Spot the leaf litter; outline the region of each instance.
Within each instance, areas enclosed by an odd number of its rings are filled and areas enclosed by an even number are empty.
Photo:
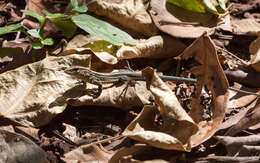
[[[233,86],[238,89],[259,93],[258,77],[259,41],[259,19],[254,12],[258,2],[244,4],[231,0],[226,5],[225,1],[203,1],[206,13],[197,13],[182,6],[175,6],[163,0],[150,2],[141,0],[103,1],[84,2],[79,0],[78,5],[86,5],[91,12],[91,21],[99,17],[121,29],[133,37],[116,35],[114,42],[108,41],[93,28],[92,33],[100,38],[96,38],[78,30],[80,34],[66,41],[61,40],[63,36],[72,37],[75,31],[60,27],[61,33],[57,32],[58,28],[49,23],[44,27],[44,35],[53,37],[56,46],[35,50],[30,48],[30,41],[24,35],[15,31],[0,38],[4,41],[1,48],[0,69],[0,112],[3,125],[13,126],[14,131],[28,137],[44,150],[46,158],[51,162],[65,161],[69,162],[78,160],[82,161],[117,162],[122,161],[133,162],[137,161],[166,162],[184,162],[217,161],[221,162],[240,161],[246,161],[257,162],[259,151],[258,141],[251,143],[259,133],[259,102],[258,97],[228,90],[229,84],[238,83]],[[30,0],[20,4],[18,2],[0,3],[1,15],[1,25],[20,23],[27,29],[40,29],[39,23],[21,14],[16,8],[31,10],[42,16],[42,10],[47,10],[51,13],[61,13],[65,10],[69,11],[72,6],[67,2]],[[107,83],[103,84],[103,89],[99,98],[94,98],[91,93],[97,91],[98,86],[87,82],[85,86],[80,84],[81,80],[65,73],[65,69],[77,65],[84,66],[96,72],[118,72],[126,68],[142,71],[145,81],[137,81],[133,84],[121,82],[117,84]],[[155,72],[162,70],[164,74],[198,79],[196,84],[174,83],[170,82],[164,83]],[[251,66],[243,65],[237,66],[237,60],[247,64],[250,60]],[[222,50],[214,45],[218,41],[221,46]],[[232,8],[241,10],[237,13],[232,12]],[[12,149],[11,142],[5,143]],[[10,159],[15,159],[14,155],[9,155]],[[230,71],[227,67],[238,69]],[[234,48],[234,44],[242,45]],[[1,134],[1,138],[5,135],[5,131]],[[102,34],[116,34],[111,32]],[[233,159],[229,156],[238,156]],[[224,144],[226,151],[222,150]],[[134,41],[136,45],[130,45]]]

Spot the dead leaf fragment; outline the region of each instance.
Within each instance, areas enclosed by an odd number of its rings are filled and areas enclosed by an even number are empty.
[[[252,67],[258,72],[260,72],[260,33],[259,31],[258,38],[251,43],[249,49],[250,53],[253,54],[250,61]]]
[[[201,37],[194,41],[189,47],[184,50],[182,57],[183,59],[194,58],[199,64],[199,66],[194,67],[190,70],[197,78],[197,82],[196,87],[195,96],[192,100],[192,108],[189,114],[192,118],[199,126],[199,132],[195,135],[191,137],[192,147],[196,146],[210,138],[217,131],[223,120],[225,115],[226,105],[228,98],[228,89],[229,85],[225,75],[217,57],[216,50],[213,42],[205,32]],[[211,120],[207,121],[202,118],[203,112],[203,108],[200,103],[200,97],[203,86],[205,86],[210,90],[212,94],[212,98],[213,106],[211,110],[213,115]]]
[[[29,139],[19,134],[9,132],[4,130],[0,130],[0,144],[1,149],[0,154],[0,162],[19,162],[23,163],[28,162],[47,163],[48,163],[45,152],[38,146],[35,144]]]
[[[120,59],[144,58],[167,58],[176,56],[180,54],[186,47],[182,42],[172,37],[170,37],[165,35],[161,36],[160,35],[151,37],[147,40],[139,40],[139,41],[136,46],[123,46],[117,51],[116,56]]]
[[[111,158],[112,154],[110,152],[110,154],[101,150],[98,146],[94,146],[86,147],[82,146],[78,148],[73,150],[68,153],[66,153],[64,158],[61,159],[65,160],[63,161],[76,163],[79,162],[92,162],[107,163],[110,158]]]
[[[78,92],[68,92],[69,89],[76,85],[77,80],[74,79],[69,75],[63,72],[65,69],[73,65],[86,65],[89,61],[90,55],[70,55],[63,57],[50,57],[46,58],[41,61],[26,65],[16,69],[0,74],[0,115],[6,118],[8,118],[22,125],[36,127],[47,124],[56,114],[61,113],[65,109],[66,105],[66,98],[70,97],[74,97]]]
[[[232,136],[238,133],[243,130],[255,125],[259,123],[260,123],[260,102],[258,98],[257,105],[253,108],[252,108],[249,110],[248,111],[243,118],[242,118],[233,126],[225,133],[225,135],[230,136]]]
[[[151,7],[150,12],[152,18],[156,26],[162,31],[172,36],[182,38],[197,38],[202,35],[205,31],[209,34],[210,34],[214,33],[215,29],[215,27],[220,28],[222,27],[218,26],[217,25],[218,21],[216,16],[212,14],[198,13],[193,12],[183,9],[171,4],[166,4],[166,0],[152,0],[150,3]],[[229,19],[229,17],[226,17],[224,21],[223,20],[224,24],[223,29],[226,30],[230,30]],[[173,13],[174,15],[170,14]]]
[[[231,19],[231,23],[233,28],[232,31],[235,34],[240,35],[257,36],[257,33],[260,32],[260,23],[259,23],[253,18],[246,18],[244,19]]]
[[[158,109],[152,106],[145,106],[140,114],[136,118],[135,120],[130,123],[123,133],[123,135],[127,136],[134,139],[162,149],[170,149],[186,151],[190,151],[191,148],[189,140],[191,136],[197,132],[197,127],[192,120],[181,106],[173,92],[167,87],[151,68],[147,68],[142,71],[142,73],[145,77],[147,81],[147,87],[155,97],[155,101],[159,106],[160,111],[163,121],[162,126],[157,126],[154,122]]]
[[[111,1],[97,0],[95,0],[88,4],[89,11],[93,12],[98,15],[107,17],[127,28],[129,28],[142,34],[150,36],[154,35],[157,31],[157,29],[154,25],[150,16],[146,10],[147,8],[147,2],[146,2],[142,0],[123,0],[119,2],[121,3],[116,3]]]
[[[128,86],[124,83],[120,84],[122,85],[110,87],[112,86],[111,84],[107,84],[103,86],[104,90],[103,88],[101,95],[97,98],[94,98],[91,96],[84,94],[78,94],[78,97],[73,98],[68,100],[68,103],[73,106],[89,105],[92,106],[107,106],[119,108],[125,110],[127,110],[132,107],[141,107],[144,105],[151,104],[153,97],[150,92],[146,89],[145,84],[145,82],[138,81],[134,86],[130,86],[126,89],[124,89]],[[86,85],[89,89],[93,89],[93,87],[97,87],[90,84]]]

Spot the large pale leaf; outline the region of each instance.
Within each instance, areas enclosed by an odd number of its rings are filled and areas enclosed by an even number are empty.
[[[79,92],[68,91],[74,86],[77,81],[73,79],[69,74],[64,73],[64,68],[65,69],[73,65],[87,65],[89,59],[89,55],[70,55],[63,57],[49,57],[41,61],[26,65],[16,69],[0,74],[0,116],[8,118],[22,125],[36,127],[46,125],[56,114],[60,113],[65,109],[66,105],[66,98],[71,98],[76,96]]]
[[[21,162],[19,163],[31,162],[44,163],[48,163],[45,152],[38,146],[29,139],[22,135],[3,130],[0,130],[0,138],[1,146],[0,144],[1,149],[0,154],[0,162],[3,163],[16,163]]]
[[[115,45],[132,44],[136,44],[136,42],[130,35],[123,31],[101,20],[99,20],[89,15],[81,14],[83,15],[80,15],[72,17],[72,20],[76,25],[92,35],[96,36]]]
[[[158,148],[176,150],[189,151],[191,150],[190,141],[190,137],[198,131],[198,127],[189,116],[182,107],[178,101],[175,95],[156,74],[153,69],[147,68],[142,71],[143,76],[145,76],[148,88],[155,97],[155,103],[157,104],[158,108],[151,106],[145,106],[140,114],[137,116],[135,120],[130,123],[123,133],[123,135],[127,136],[134,139],[148,144]],[[160,113],[163,120],[163,124],[161,126],[155,125],[154,120],[159,109]]]

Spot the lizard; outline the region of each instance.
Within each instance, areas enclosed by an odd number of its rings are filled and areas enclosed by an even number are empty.
[[[78,66],[73,66],[73,67],[66,69],[65,72],[66,73],[75,77],[78,79],[82,80],[84,84],[87,83],[87,82],[98,86],[98,92],[96,95],[97,98],[102,92],[102,88],[103,90],[102,84],[107,83],[111,83],[126,82],[128,83],[132,81],[145,81],[145,79],[142,75],[141,72],[125,71],[107,73],[103,73],[94,71],[86,67]],[[157,75],[164,81],[170,81],[192,83],[196,83],[197,81],[196,79],[173,76],[161,75]],[[238,92],[240,92],[245,94],[254,95],[260,98],[260,94],[255,93],[244,90],[236,89],[238,88],[229,87],[229,89]]]

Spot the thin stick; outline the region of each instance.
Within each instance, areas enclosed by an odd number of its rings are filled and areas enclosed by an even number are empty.
[[[227,53],[233,57],[240,61],[245,65],[248,66],[249,64],[249,63],[238,57],[234,54],[223,48],[216,46],[216,48],[221,50]]]

